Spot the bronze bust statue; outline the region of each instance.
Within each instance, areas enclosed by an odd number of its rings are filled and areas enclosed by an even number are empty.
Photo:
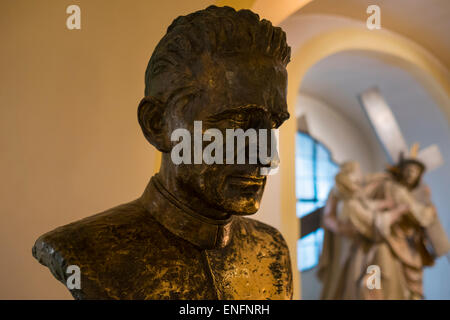
[[[69,276],[66,272],[68,266],[77,265],[81,273],[81,287],[69,290],[76,299],[292,299],[292,272],[288,249],[283,237],[275,228],[243,216],[253,214],[258,210],[267,177],[260,173],[262,164],[175,164],[170,157],[174,144],[170,134],[179,127],[194,132],[194,121],[202,121],[203,129],[214,128],[224,132],[229,128],[241,128],[270,129],[279,127],[289,116],[286,103],[287,75],[286,66],[290,58],[290,51],[284,31],[248,10],[237,11],[229,7],[212,7],[175,19],[153,52],[145,74],[145,96],[138,107],[138,119],[146,139],[162,153],[161,170],[152,177],[142,196],[133,201],[56,229],[41,236],[33,246],[33,256],[42,264],[48,267],[56,278],[65,284]]]

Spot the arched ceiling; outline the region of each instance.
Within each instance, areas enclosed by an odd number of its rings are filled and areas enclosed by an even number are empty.
[[[314,0],[302,7],[296,14],[306,15],[307,14],[324,14],[342,16],[362,21],[366,21],[367,17],[370,15],[366,13],[367,6],[375,4],[381,8],[381,24],[382,28],[387,29],[402,35],[414,41],[432,53],[450,70],[450,38],[448,34],[450,31],[450,0],[378,0],[375,2],[372,0]]]
[[[382,153],[376,137],[357,99],[357,95],[363,91],[373,86],[377,86],[392,109],[394,114],[409,145],[417,141],[424,147],[437,143],[443,151],[445,158],[450,158],[450,132],[448,124],[440,108],[429,93],[412,73],[400,67],[396,58],[381,53],[358,50],[351,50],[337,53],[322,60],[309,69],[302,81],[300,92],[320,99],[333,107],[352,121],[355,126],[366,136],[373,149]]]

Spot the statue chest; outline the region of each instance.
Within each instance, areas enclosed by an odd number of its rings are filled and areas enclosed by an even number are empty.
[[[98,286],[102,288],[106,299],[250,299],[289,299],[286,287],[288,283],[287,275],[291,270],[285,270],[279,254],[267,251],[266,248],[256,247],[248,242],[237,239],[224,248],[212,250],[201,250],[184,241],[161,246],[156,250],[141,250],[134,248],[133,252],[123,251],[116,252],[110,259],[115,264],[110,266],[105,265],[104,269],[85,273],[87,286]],[[89,287],[83,298],[89,299]],[[98,296],[98,290],[94,287],[92,291]]]

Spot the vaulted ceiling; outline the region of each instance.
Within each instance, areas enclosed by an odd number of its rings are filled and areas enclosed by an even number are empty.
[[[351,18],[362,21],[366,21],[369,15],[366,11],[367,7],[374,4],[379,5],[381,12],[381,24],[382,28],[388,29],[407,37],[422,46],[433,54],[450,70],[450,0],[379,0],[375,1],[371,0],[315,0],[310,2],[299,10],[296,14],[325,14],[342,16]]]

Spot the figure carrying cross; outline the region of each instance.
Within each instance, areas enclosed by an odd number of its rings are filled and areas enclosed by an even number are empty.
[[[409,151],[392,112],[377,89],[370,89],[360,96],[361,103],[377,135],[388,155],[392,164],[386,172],[363,176],[357,162],[348,162],[341,165],[341,171],[335,176],[336,184],[330,193],[323,214],[323,223],[325,235],[318,275],[323,283],[322,299],[423,299],[423,267],[432,265],[437,257],[447,254],[450,250],[450,243],[440,223],[434,206],[431,201],[429,189],[421,180],[425,170],[434,170],[444,162],[437,146],[433,145],[419,152],[418,144],[414,144]],[[378,289],[368,285],[369,271],[371,266],[377,266],[381,274],[381,285]]]

